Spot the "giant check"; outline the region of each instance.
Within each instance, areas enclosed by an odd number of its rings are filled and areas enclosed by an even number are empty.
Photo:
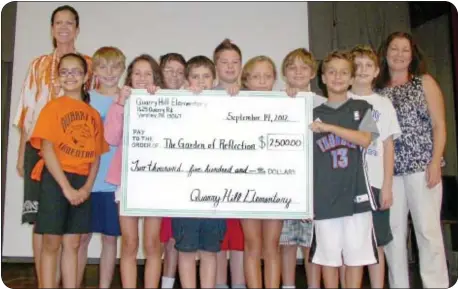
[[[150,95],[141,90],[134,90],[125,107],[121,210],[121,215],[136,216],[204,217],[280,219],[312,218],[313,156],[312,133],[307,127],[312,122],[313,98],[304,92],[295,98],[288,98],[284,92],[253,92],[241,91],[237,97],[229,97],[225,91],[205,91],[197,96],[188,91],[162,90],[155,95]]]

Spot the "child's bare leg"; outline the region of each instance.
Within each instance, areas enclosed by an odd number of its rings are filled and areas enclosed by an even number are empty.
[[[307,278],[307,282],[308,288],[321,288],[321,266],[313,263],[309,262],[310,251],[310,247],[302,247],[302,251],[304,258],[305,269]]]
[[[377,248],[378,254],[378,264],[368,265],[370,279],[372,288],[384,288],[385,274],[385,267],[384,252],[383,247],[379,247]]]
[[[139,239],[138,238],[138,217],[124,216],[120,216],[120,225],[122,234],[121,239],[121,254],[120,265],[122,285],[123,288],[137,288],[137,256]]]
[[[62,247],[62,259],[63,261],[61,265],[62,271],[62,282],[63,288],[78,288],[77,280],[78,270],[78,252],[80,244],[80,234],[66,234],[63,236]]]
[[[40,275],[40,288],[57,288],[56,276],[57,260],[59,256],[59,250],[61,246],[62,242],[62,235],[57,235],[43,234],[42,237],[42,247],[40,259],[40,265],[38,274]]]
[[[33,236],[32,237],[33,258],[34,256],[35,267],[37,278],[38,287],[42,289],[41,282],[40,270],[41,266],[41,254],[43,238],[43,235],[34,233],[35,228],[35,224],[32,231]]]
[[[228,251],[221,251],[217,253],[217,263],[216,280],[216,284],[219,285],[227,285],[227,279],[228,259],[227,257]],[[231,272],[231,277],[232,275],[232,270]],[[231,259],[232,261],[232,257],[231,255]]]
[[[175,247],[175,241],[172,237],[165,245],[164,264],[162,286],[162,288],[173,288],[173,282],[174,284],[177,269],[178,261],[178,252]],[[169,284],[164,284],[167,283]]]
[[[230,253],[230,257],[231,287],[233,288],[237,288],[234,286],[245,286],[246,282],[245,280],[243,259],[244,257],[244,252],[242,251],[231,251]]]
[[[216,253],[204,251],[200,251],[200,271],[199,269],[200,277],[200,287],[203,288],[215,288],[216,282],[216,272],[217,260]]]
[[[264,268],[265,272],[264,276],[265,288],[280,288],[281,268],[281,260],[279,244],[280,237],[283,225],[283,220],[262,220],[262,241],[263,245],[262,252],[264,260]]]
[[[347,288],[345,280],[346,276],[346,266],[343,264],[339,269],[339,274],[340,284],[341,288]]]
[[[261,220],[253,219],[242,219],[241,222],[245,239],[244,244],[245,249],[244,258],[244,266],[245,276],[248,288],[263,288],[262,281],[261,261],[262,245],[262,226]]]
[[[80,238],[80,246],[78,252],[78,269],[77,282],[77,286],[81,288],[82,284],[82,281],[84,277],[85,269],[87,263],[88,253],[88,248],[92,235],[93,234],[82,234]]]
[[[363,267],[361,266],[346,266],[346,272],[345,276],[346,288],[361,288],[363,272]]]
[[[102,250],[100,260],[100,264],[99,269],[100,273],[99,280],[99,288],[110,288],[112,281],[116,263],[117,247],[117,236],[110,236],[102,234]]]
[[[196,262],[197,252],[178,252],[178,269],[182,288],[197,288],[196,279]]]
[[[145,217],[144,222],[144,226],[143,243],[145,250],[146,259],[145,270],[144,278],[145,288],[158,288],[161,275],[162,259],[162,248],[160,240],[161,218],[153,217]]]
[[[339,288],[339,284],[338,267],[322,266],[322,268],[324,283],[325,288]]]
[[[282,265],[281,267],[282,273],[281,277],[283,286],[295,286],[295,277],[297,258],[297,245],[282,245],[280,248],[281,251]]]

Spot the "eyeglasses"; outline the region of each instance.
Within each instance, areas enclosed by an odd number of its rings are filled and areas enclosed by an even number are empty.
[[[179,71],[171,69],[164,69],[163,71],[164,75],[171,76],[176,75],[178,77],[184,77],[184,73],[183,71]]]
[[[76,77],[76,76],[80,77],[84,75],[84,71],[78,69],[74,69],[70,70],[62,69],[63,70],[59,70],[59,76],[62,77],[67,77],[71,75],[71,76]]]

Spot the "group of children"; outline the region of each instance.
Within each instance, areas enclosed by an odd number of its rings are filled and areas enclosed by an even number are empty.
[[[64,92],[63,96],[49,102],[41,112],[31,138],[31,145],[40,151],[41,159],[34,169],[32,176],[41,182],[40,206],[34,232],[44,235],[40,261],[39,284],[41,288],[57,287],[56,270],[60,247],[69,252],[61,264],[64,287],[81,287],[91,233],[102,233],[99,287],[110,288],[116,261],[117,237],[121,236],[121,276],[123,288],[137,288],[137,255],[139,248],[139,219],[143,219],[143,251],[146,258],[144,280],[145,288],[173,288],[177,266],[182,288],[197,288],[196,256],[200,259],[200,287],[205,288],[228,288],[227,270],[230,251],[231,288],[280,288],[295,288],[295,274],[297,246],[303,248],[308,288],[320,288],[322,277],[326,288],[338,288],[340,267],[340,283],[347,288],[361,288],[363,266],[369,265],[372,287],[383,288],[384,277],[383,248],[391,239],[388,209],[392,203],[391,183],[394,157],[393,139],[401,133],[390,101],[374,93],[372,84],[379,71],[377,57],[370,48],[359,46],[348,52],[332,52],[322,62],[322,79],[327,91],[327,99],[314,94],[314,122],[309,125],[314,134],[314,220],[252,220],[189,218],[172,218],[119,216],[118,207],[120,199],[124,105],[133,89],[145,89],[152,95],[159,89],[188,89],[197,94],[201,91],[223,89],[235,97],[239,90],[271,91],[277,79],[276,66],[268,56],[255,56],[242,66],[242,53],[238,46],[226,39],[214,49],[213,60],[203,56],[196,56],[186,61],[181,54],[171,53],[162,56],[159,64],[152,56],[144,54],[137,57],[128,65],[124,86],[119,88],[118,83],[125,70],[125,55],[116,47],[102,47],[92,56],[92,70],[98,84],[96,89],[86,92],[84,84],[90,76],[87,62],[80,54],[70,53],[61,57],[58,67],[60,85]],[[301,48],[292,51],[285,57],[281,69],[288,96],[295,97],[298,92],[310,91],[310,81],[317,75],[317,64],[310,52]],[[264,279],[261,268],[262,258],[264,262]],[[161,258],[165,251],[163,267]]]

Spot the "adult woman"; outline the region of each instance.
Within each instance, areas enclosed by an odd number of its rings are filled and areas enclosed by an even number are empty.
[[[67,5],[56,8],[53,12],[51,18],[51,31],[55,50],[50,54],[40,56],[33,60],[29,68],[21,93],[20,101],[17,114],[14,123],[21,131],[20,144],[18,151],[17,168],[19,174],[24,177],[24,200],[22,214],[22,223],[34,224],[37,215],[40,187],[40,183],[31,179],[31,172],[37,161],[39,160],[38,151],[30,145],[29,140],[41,110],[49,100],[59,97],[62,93],[60,88],[57,67],[60,57],[71,52],[75,52],[74,46],[76,37],[79,33],[79,16],[76,10],[70,6]],[[40,256],[42,241],[42,235],[37,234],[33,234],[33,251],[36,269],[39,273],[40,261]],[[89,69],[92,65],[89,56],[84,56],[87,62]],[[62,274],[66,274],[64,265]],[[39,278],[38,285],[41,285]]]
[[[409,288],[406,241],[407,233],[407,218],[410,210],[419,250],[421,279],[425,288],[448,288],[449,282],[440,222],[440,215],[442,199],[441,167],[445,164],[442,157],[446,139],[446,135],[443,96],[438,85],[432,77],[425,72],[423,58],[411,36],[407,33],[397,32],[391,34],[379,49],[380,65],[381,70],[377,84],[381,94],[390,98],[394,105],[402,132],[402,136],[395,141],[395,164],[393,184],[393,203],[390,220],[394,240],[384,248],[389,266],[390,288]]]

